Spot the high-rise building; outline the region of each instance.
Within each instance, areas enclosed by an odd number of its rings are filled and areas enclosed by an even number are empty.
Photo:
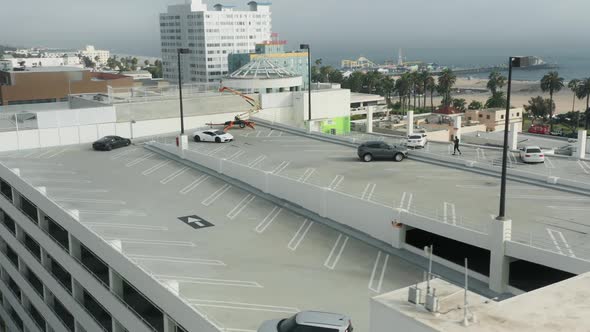
[[[178,48],[185,48],[189,50],[188,54],[181,54],[181,70],[183,82],[193,82],[210,83],[219,81],[228,74],[228,54],[243,53],[250,53],[255,51],[256,44],[271,39],[271,18],[270,3],[260,3],[253,1],[248,3],[248,10],[234,10],[234,7],[217,4],[212,11],[208,10],[206,5],[200,0],[186,0],[184,4],[169,6],[167,13],[160,14],[160,24],[163,67],[163,78],[177,82],[178,78]]]

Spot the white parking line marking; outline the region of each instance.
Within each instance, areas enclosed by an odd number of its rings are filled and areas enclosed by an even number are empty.
[[[91,199],[79,198],[61,197],[53,197],[52,200],[59,202],[85,203],[100,204],[126,205],[127,204],[125,201],[117,200],[113,200]]]
[[[328,257],[324,263],[324,266],[330,270],[334,270],[349,239],[349,237],[348,236],[344,236],[340,233]],[[337,255],[332,262],[329,261],[331,261],[334,254],[338,247],[340,247],[340,248]],[[343,237],[345,241],[340,242],[340,241]]]
[[[154,275],[155,278],[162,281],[167,280],[173,280],[184,283],[199,284],[215,285],[224,286],[247,287],[252,288],[263,288],[263,286],[256,282],[252,281],[233,280],[217,279],[208,278],[190,277],[183,276],[161,275]]]
[[[127,257],[137,260],[146,261],[153,261],[174,263],[193,264],[207,265],[218,266],[226,266],[225,262],[218,260],[214,260],[194,258],[168,257],[170,256],[154,256],[135,254],[127,255]]]
[[[256,135],[256,137],[259,137],[262,132],[263,131],[258,131]]]
[[[300,182],[305,183],[313,174],[316,170],[315,168],[307,168],[305,172],[301,175],[297,181]]]
[[[117,211],[89,210],[79,210],[79,213],[82,214],[104,215],[120,216],[127,217],[135,216],[136,217],[144,217],[148,215],[146,213],[130,210]]]
[[[37,153],[39,152],[37,150],[33,150],[35,151],[32,151],[28,153],[21,157],[24,158],[28,158],[32,156]]]
[[[558,253],[563,255],[563,250],[562,252],[561,248],[557,242],[553,233],[555,231],[548,228],[546,229],[554,244],[558,252]]]
[[[574,206],[547,206],[548,208],[561,210],[574,211],[590,211],[590,207]]]
[[[197,246],[193,242],[181,241],[174,241],[152,240],[142,239],[120,238],[112,238],[108,237],[104,240],[117,240],[121,241],[125,243],[136,244],[146,244],[151,245],[170,246],[193,247]]]
[[[202,204],[206,206],[210,206],[212,204],[226,192],[233,186],[229,185],[229,184],[225,184],[215,192],[209,196],[209,197],[202,201]]]
[[[56,187],[52,187],[47,189],[50,191],[67,191],[83,193],[107,193],[110,191],[103,189],[86,189],[74,188]]]
[[[361,199],[364,200],[371,200],[371,198],[374,192],[376,185],[375,183],[368,183],[363,192],[361,196]]]
[[[89,184],[93,182],[89,180],[68,179],[45,178],[25,177],[26,180],[34,182],[45,182],[66,183],[70,183]]]
[[[227,217],[231,220],[235,219],[235,218],[257,197],[251,194],[247,194],[227,215]]]
[[[290,162],[284,161],[276,167],[273,171],[271,171],[272,174],[276,174],[277,175],[281,172],[287,167],[289,166]]]
[[[28,172],[26,173],[45,174],[61,174],[74,175],[79,173],[72,171],[48,170],[50,169],[24,169],[23,171]]]
[[[267,156],[262,155],[260,156],[248,164],[248,167],[253,168],[259,164],[268,157],[265,157]]]
[[[545,157],[545,161],[547,162],[544,163],[546,168],[552,169],[556,168],[555,167],[551,159],[547,157]]]
[[[210,178],[210,176],[204,174],[202,175],[191,183],[182,189],[180,190],[180,194],[186,195],[195,189],[201,184],[205,182],[206,180]]]
[[[282,137],[282,136],[284,132],[280,131],[278,136],[281,137]]]
[[[300,308],[266,305],[255,304],[247,303],[236,302],[220,301],[210,300],[192,299],[188,299],[188,302],[192,305],[203,307],[210,307],[230,309],[244,310],[261,311],[271,312],[286,313],[296,313],[300,311]]]
[[[568,242],[566,240],[562,232],[560,231],[556,231],[566,248],[569,253],[569,256],[574,258],[576,257]]]
[[[282,211],[283,209],[275,206],[271,212],[265,217],[261,223],[257,225],[255,229],[258,233],[262,234],[274,221]]]
[[[228,147],[226,145],[222,145],[224,146],[219,147],[215,149],[214,149],[207,154],[211,156],[222,151]]]
[[[167,184],[172,181],[179,176],[185,173],[185,172],[190,168],[186,166],[174,172],[160,181],[161,184]]]
[[[309,230],[314,223],[314,222],[311,221],[307,219],[305,219],[296,233],[292,238],[288,244],[287,246],[290,250],[295,251],[301,243]]]
[[[584,162],[583,162],[580,160],[577,161],[578,164],[586,174],[590,174],[590,166]],[[585,168],[587,167],[588,169]]]
[[[411,193],[403,192],[402,197],[400,201],[400,209],[403,209],[410,210],[412,201],[413,199],[413,194]],[[407,197],[407,201],[406,203],[406,199]]]
[[[149,153],[147,154],[142,156],[130,162],[125,165],[127,167],[131,167],[136,165],[147,160],[156,154],[154,153]]]
[[[335,177],[329,185],[328,187],[330,190],[334,190],[340,185],[344,178],[344,177],[340,175],[336,175]]]
[[[274,131],[272,130],[270,130],[267,136],[267,137],[271,137]]]
[[[381,268],[381,272],[379,278],[376,289],[374,286],[375,278],[377,270],[378,265],[379,266],[381,259],[382,253],[380,250],[375,261],[370,280],[368,287],[371,291],[378,293],[382,292],[381,291],[383,281],[388,262],[389,258],[389,254],[384,254],[385,257]]]
[[[241,150],[240,150],[236,152],[226,159],[226,160],[230,161],[235,159],[239,157],[244,154],[245,154],[245,151]]]
[[[445,223],[449,223],[449,219],[453,225],[456,225],[456,215],[455,204],[446,202],[444,202],[443,207],[443,219]]]
[[[149,175],[153,173],[163,167],[172,162],[170,161],[172,160],[166,160],[162,161],[148,169],[142,172],[141,174],[145,176]]]
[[[590,198],[586,197],[582,197],[562,196],[553,196],[533,195],[509,195],[508,198],[513,199],[539,200],[565,201],[574,201],[578,202],[582,201],[590,201]],[[498,198],[501,195],[497,195]]]
[[[67,149],[63,149],[59,151],[50,155],[44,157],[43,159],[51,159],[61,154],[62,154],[69,150]]]
[[[127,224],[113,223],[91,222],[83,222],[83,225],[91,227],[101,227],[114,228],[129,229],[146,230],[163,231],[167,231],[168,229],[167,227],[159,226],[153,226],[138,224]]]
[[[114,155],[109,159],[114,160],[115,160],[120,158],[137,150],[137,148],[133,148],[133,149],[126,150],[118,153]]]

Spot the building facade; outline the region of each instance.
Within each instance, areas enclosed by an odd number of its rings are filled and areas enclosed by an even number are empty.
[[[486,109],[484,110],[468,110],[465,115],[467,122],[473,124],[481,124],[485,125],[487,131],[491,131],[504,130],[505,124],[505,109]],[[524,109],[522,108],[514,108],[510,110],[510,117],[509,124],[517,123],[521,123],[523,115]]]
[[[308,53],[299,51],[295,52],[285,52],[286,41],[282,41],[278,39],[276,34],[272,34],[272,40],[265,41],[257,44],[255,48],[255,52],[245,54],[241,53],[231,54],[228,57],[228,63],[229,73],[233,73],[252,62],[259,61],[269,62],[278,67],[284,68],[289,71],[295,73],[303,78],[304,89],[307,90],[308,86]]]
[[[80,55],[83,57],[88,57],[91,61],[96,61],[95,58],[98,57],[98,63],[96,64],[106,64],[106,63],[110,56],[110,52],[107,50],[98,50],[92,45],[87,45],[85,49],[80,51]]]
[[[77,68],[65,67],[45,67],[21,71],[0,71],[0,105],[4,106],[9,105],[58,102],[63,101],[67,101],[70,94],[91,93],[108,93],[108,86],[115,87],[133,87],[134,81],[132,77],[128,77],[123,75],[103,73]]]
[[[255,51],[256,44],[271,38],[271,12],[269,3],[259,3],[252,1],[248,3],[249,10],[239,11],[230,6],[226,6],[219,4],[214,6],[214,10],[210,11],[200,0],[187,0],[184,4],[168,6],[168,12],[160,14],[160,29],[164,79],[178,82],[178,48],[185,48],[189,50],[188,54],[182,54],[180,71],[184,82],[214,83],[219,81],[229,73],[228,62],[228,55],[236,53],[251,53]]]

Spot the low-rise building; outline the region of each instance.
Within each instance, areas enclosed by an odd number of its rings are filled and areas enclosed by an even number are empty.
[[[149,71],[145,70],[140,70],[136,71],[127,71],[121,72],[122,75],[133,78],[135,80],[152,79],[152,75]]]
[[[107,50],[98,50],[92,45],[87,45],[85,49],[80,51],[81,56],[86,57],[88,57],[90,60],[95,61],[95,58],[98,57],[98,64],[106,64],[106,63],[110,56],[110,52]]]
[[[472,110],[468,110],[465,115],[465,119],[467,123],[476,124],[484,124],[487,131],[491,131],[504,130],[505,124],[505,116],[506,110],[498,108],[496,109]],[[510,118],[509,123],[521,123],[524,110],[521,108],[514,108],[510,110]]]
[[[71,67],[38,67],[25,70],[0,71],[0,105],[13,105],[22,104],[45,103],[64,101],[68,100],[68,95],[72,94],[89,93],[108,93],[108,87],[131,87],[134,85],[133,78],[122,75],[96,72],[79,68]]]
[[[257,61],[260,63],[271,63],[275,67],[280,67],[294,73],[298,76],[302,77],[304,89],[307,90],[308,86],[308,53],[300,51],[288,52],[285,51],[286,41],[278,40],[278,34],[272,34],[272,40],[256,44],[255,53],[239,54],[230,54],[228,57],[228,64],[229,72],[233,73],[253,62]]]
[[[0,71],[12,70],[14,68],[26,68],[49,67],[54,67],[65,66],[82,68],[81,62],[79,58],[70,56],[66,56],[64,57],[28,57],[30,58],[14,57],[8,58],[0,61],[3,64],[0,64]]]

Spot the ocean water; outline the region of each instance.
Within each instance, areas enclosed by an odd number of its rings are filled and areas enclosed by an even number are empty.
[[[557,71],[566,81],[575,78],[580,79],[590,77],[590,47],[586,48],[578,48],[548,49],[533,48],[511,49],[485,48],[415,48],[403,49],[404,61],[414,61],[433,62],[443,66],[459,68],[467,68],[498,65],[508,63],[508,56],[524,55],[539,56],[546,62],[558,65]],[[382,63],[386,60],[393,60],[397,62],[398,50],[394,49],[390,52],[381,51],[365,52],[364,56],[377,63]],[[513,80],[524,80],[537,81],[550,70],[543,69],[541,70],[513,71]],[[346,57],[330,54],[325,54],[325,62],[338,67],[342,59],[356,59],[359,55],[350,55]],[[489,73],[469,74],[469,76],[486,79]]]

